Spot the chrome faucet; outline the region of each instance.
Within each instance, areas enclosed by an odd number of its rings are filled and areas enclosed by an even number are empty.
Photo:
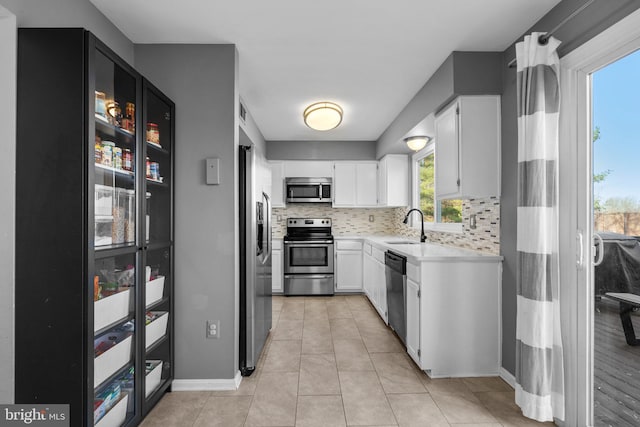
[[[409,210],[406,214],[404,220],[403,218],[403,223],[406,224],[408,223],[408,219],[410,214],[414,211],[416,211],[420,213],[421,217],[421,233],[420,240],[422,243],[426,242],[426,236],[424,232],[424,218],[423,214],[421,210],[416,208],[414,208]]]

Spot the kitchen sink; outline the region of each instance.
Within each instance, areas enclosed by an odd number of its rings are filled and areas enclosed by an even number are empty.
[[[415,244],[419,244],[421,242],[413,241],[406,240],[404,241],[387,241],[384,243],[388,244],[393,245]]]

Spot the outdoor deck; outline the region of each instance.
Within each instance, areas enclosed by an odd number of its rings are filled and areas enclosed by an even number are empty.
[[[618,303],[603,297],[596,305],[598,309],[595,314],[594,350],[595,380],[594,425],[618,427],[633,426],[640,426],[640,346],[632,347],[626,343],[619,315]],[[636,336],[640,335],[640,310],[632,315]]]

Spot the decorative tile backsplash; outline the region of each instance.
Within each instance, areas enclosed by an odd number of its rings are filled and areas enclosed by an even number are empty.
[[[357,235],[397,235],[419,238],[420,230],[401,223],[408,208],[333,208],[329,205],[309,204],[289,205],[285,208],[272,208],[272,220],[274,237],[281,238],[286,234],[286,224],[287,218],[306,217],[332,218],[332,231],[334,236]],[[499,255],[500,249],[500,200],[495,197],[463,200],[463,233],[450,233],[425,230],[428,241],[453,246],[466,248]],[[469,220],[472,214],[476,214],[476,229],[470,229]],[[370,222],[370,216],[373,216],[373,222]]]
[[[289,204],[287,208],[272,208],[272,220],[274,237],[283,237],[286,233],[286,224],[287,218],[332,218],[332,232],[333,236],[354,235],[393,235],[392,226],[396,216],[396,208],[333,208],[329,205],[322,205],[310,203],[300,203],[293,205]],[[371,215],[374,222],[369,221]],[[276,220],[280,217],[281,221]]]
[[[471,249],[494,254],[499,254],[500,250],[500,201],[495,197],[463,200],[462,211],[462,217],[463,233],[450,233],[425,230],[427,241],[453,246]],[[397,209],[397,215],[393,221],[396,227],[391,234],[420,238],[420,229],[416,229],[402,223],[406,209]],[[476,214],[476,229],[470,229],[470,218],[472,214]]]

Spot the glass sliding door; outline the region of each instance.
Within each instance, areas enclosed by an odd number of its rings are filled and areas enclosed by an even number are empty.
[[[638,240],[640,232],[634,223],[640,192],[637,160],[640,156],[639,132],[636,123],[640,113],[638,76],[640,72],[640,12],[635,12],[561,58],[560,167],[560,265],[563,340],[566,345],[565,359],[566,375],[566,425],[605,426],[640,426],[640,348],[636,339],[640,326],[640,318],[636,306],[640,306],[640,252]]]
[[[593,125],[592,168],[593,193],[592,198],[593,235],[595,239],[596,257],[593,274],[593,411],[594,426],[640,426],[640,170],[638,160],[640,156],[640,129],[638,125],[640,114],[640,52],[637,51],[608,65],[592,74],[592,121]]]

